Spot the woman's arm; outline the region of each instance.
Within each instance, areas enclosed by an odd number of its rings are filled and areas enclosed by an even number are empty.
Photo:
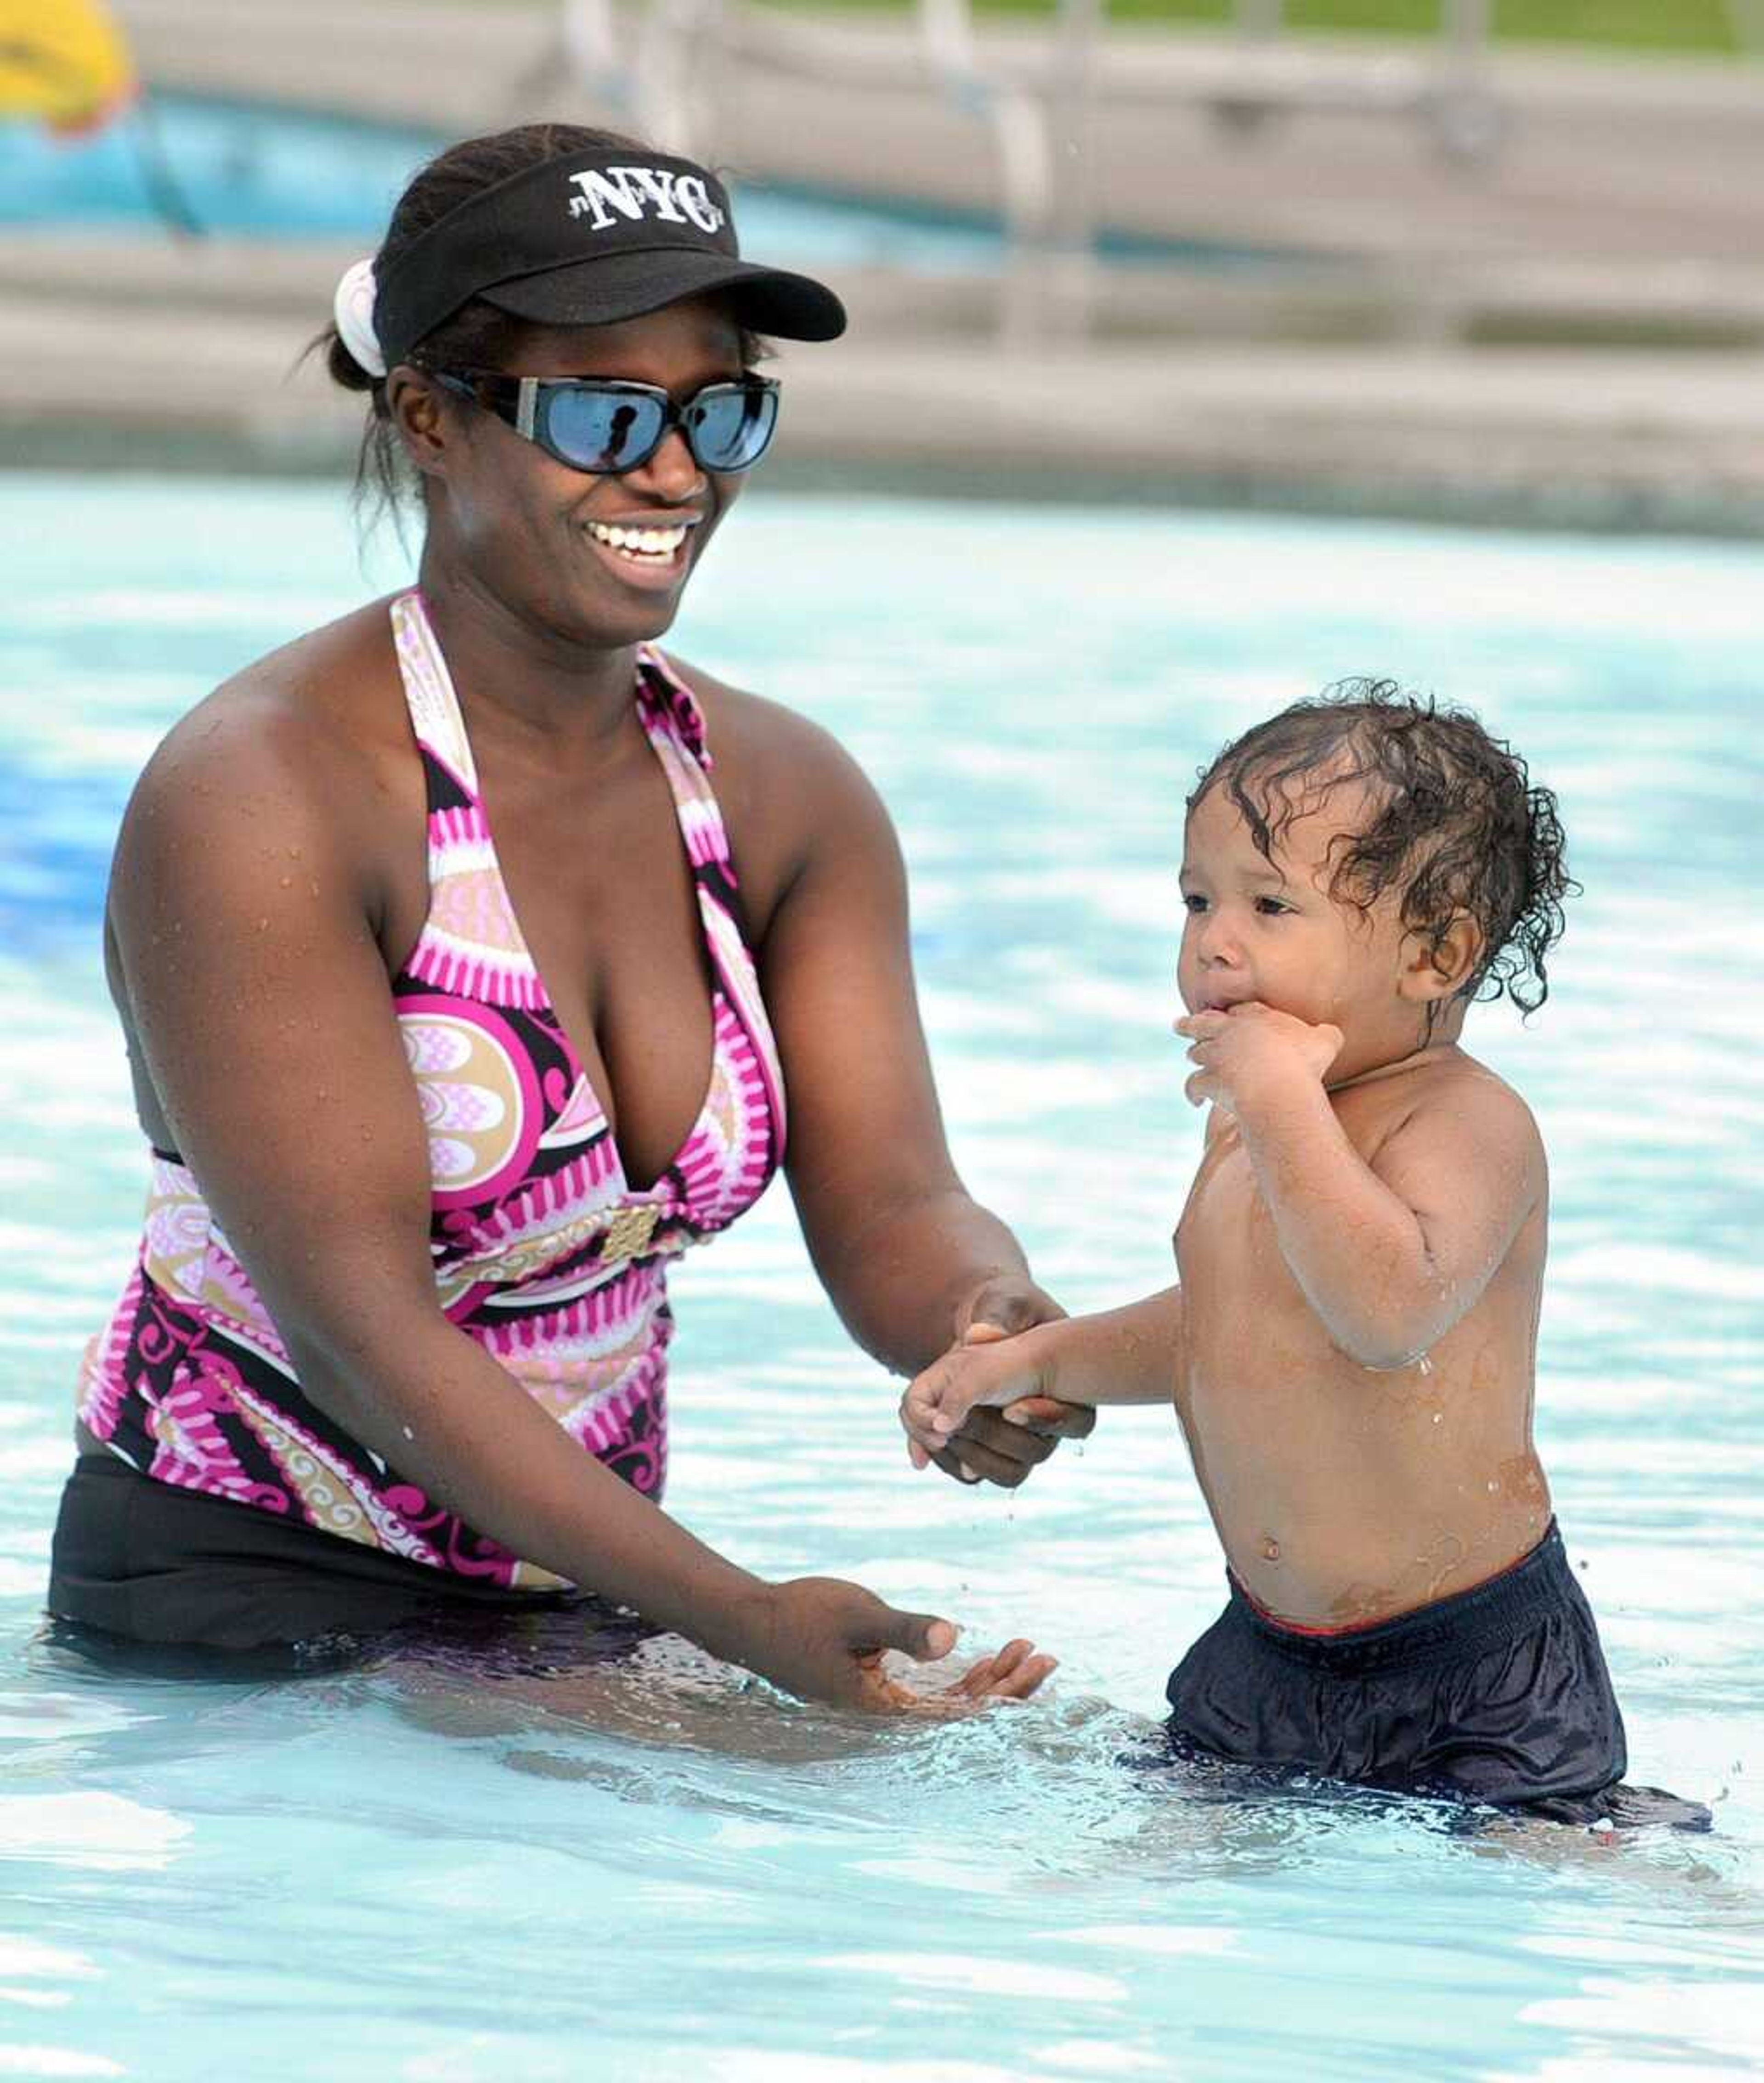
[[[791,1113],[789,1176],[810,1250],[834,1304],[857,1341],[895,1372],[912,1372],[965,1333],[983,1293],[1001,1286],[1026,1295],[1034,1287],[1022,1249],[1005,1223],[968,1195],[950,1158],[923,1033],[911,963],[905,872],[891,823],[874,792],[850,759],[829,742],[814,750],[820,811],[797,873],[772,915],[763,946],[764,987],[784,1058]],[[1036,1312],[999,1328],[1017,1330],[1058,1310],[1035,1290]]]
[[[764,929],[761,954],[763,985],[783,1059],[792,1118],[788,1172],[810,1251],[835,1308],[856,1340],[891,1371],[912,1374],[975,1330],[1015,1333],[1064,1313],[1034,1282],[1012,1232],[967,1192],[950,1159],[920,1020],[911,964],[905,872],[893,827],[875,792],[850,758],[821,731],[790,717],[787,750],[772,768],[776,785],[799,805],[803,839]],[[1043,1411],[1033,1431],[983,1416],[945,1464],[1013,1485],[1050,1451],[1052,1436],[1082,1436],[1094,1422],[1089,1413]]]
[[[351,1433],[474,1526],[526,1557],[800,1692],[859,1705],[894,1703],[875,1657],[886,1646],[935,1657],[954,1641],[947,1623],[894,1612],[857,1587],[819,1579],[770,1587],[707,1548],[575,1444],[479,1346],[440,1313],[429,1261],[430,1189],[426,1139],[372,923],[380,907],[374,843],[347,820],[371,821],[374,807],[357,758],[276,695],[235,691],[189,718],[153,761],[133,801],[118,847],[111,903],[121,978],[146,1075],[177,1144],[276,1322],[306,1392]]]

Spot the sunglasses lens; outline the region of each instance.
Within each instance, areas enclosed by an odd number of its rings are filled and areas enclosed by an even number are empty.
[[[737,471],[747,468],[759,459],[770,442],[776,422],[778,395],[776,391],[745,384],[713,387],[697,394],[685,413],[689,442],[696,458],[704,469],[717,471]]]
[[[635,468],[655,449],[664,427],[664,408],[658,399],[584,387],[561,387],[549,395],[546,431],[552,444],[573,467],[593,473],[610,474]]]

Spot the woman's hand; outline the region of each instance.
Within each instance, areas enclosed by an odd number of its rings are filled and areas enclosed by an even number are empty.
[[[968,1485],[985,1481],[1012,1489],[1021,1485],[1033,1469],[1050,1457],[1063,1439],[1086,1438],[1095,1427],[1096,1410],[1037,1394],[1022,1396],[1001,1410],[977,1405],[960,1428],[940,1441],[934,1451],[911,1448],[916,1467],[930,1464]],[[963,1346],[994,1343],[1048,1322],[1064,1320],[1066,1313],[1044,1291],[1021,1274],[996,1275],[978,1290],[964,1310],[958,1333]]]
[[[955,1342],[1011,1337],[1043,1323],[1063,1320],[1067,1312],[1025,1274],[1012,1273],[994,1274],[976,1289],[958,1314]]]
[[[923,1664],[938,1661],[953,1650],[958,1632],[947,1620],[895,1609],[860,1586],[831,1578],[806,1578],[765,1587],[747,1610],[738,1638],[730,1649],[733,1658],[796,1696],[864,1711],[952,1714],[971,1711],[991,1701],[1026,1699],[1055,1667],[1055,1659],[1034,1653],[1027,1641],[1017,1640],[979,1662],[952,1684],[926,1692],[889,1675],[883,1658],[892,1650]]]
[[[968,1422],[981,1405],[1000,1409],[1052,1401],[1051,1372],[1046,1363],[1046,1340],[1028,1337],[971,1343],[953,1349],[914,1380],[903,1396],[899,1413],[915,1466],[923,1468]]]

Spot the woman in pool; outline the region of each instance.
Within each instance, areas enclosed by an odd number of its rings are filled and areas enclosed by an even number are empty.
[[[1056,1315],[1008,1231],[962,1190],[946,1152],[913,995],[899,854],[885,812],[852,763],[813,725],[657,653],[688,576],[772,431],[778,387],[754,370],[759,334],[832,339],[844,314],[823,285],[740,260],[723,188],[705,170],[604,133],[538,125],[455,146],[412,181],[377,258],[340,287],[331,373],[372,400],[368,454],[414,469],[426,521],[418,587],[302,637],[231,680],[174,729],[138,784],[118,843],[106,945],[154,1173],[139,1264],[81,1370],[78,1460],[56,1531],[49,1603],[55,1616],[129,1639],[235,1650],[563,1607],[587,1641],[613,1604],[807,1696],[865,1706],[907,1705],[881,1654],[941,1657],[954,1630],[830,1578],[764,1583],[663,1515],[667,1261],[750,1206],[785,1157],[814,1263],[853,1336],[890,1367],[913,1372],[960,1337],[1007,1334]],[[950,1472],[1009,1484],[1091,1418],[1047,1405],[1032,1429],[987,1414],[954,1443]],[[961,1697],[1022,1696],[1051,1666],[1018,1641],[967,1674]]]

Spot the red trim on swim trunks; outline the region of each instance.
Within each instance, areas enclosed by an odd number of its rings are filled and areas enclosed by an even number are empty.
[[[1279,1616],[1263,1605],[1240,1580],[1234,1578],[1237,1591],[1258,1616],[1284,1633],[1309,1637],[1333,1637],[1364,1632],[1369,1627],[1384,1624],[1381,1621],[1349,1624],[1335,1627],[1295,1623]]]
[[[1333,1627],[1296,1623],[1278,1616],[1260,1603],[1233,1571],[1232,1579],[1240,1594],[1258,1616],[1283,1633],[1308,1638],[1337,1638],[1365,1633],[1428,1609],[1436,1601],[1385,1616],[1380,1619]],[[1457,1597],[1497,1582],[1518,1570],[1537,1553],[1539,1542],[1487,1578],[1448,1596]]]

